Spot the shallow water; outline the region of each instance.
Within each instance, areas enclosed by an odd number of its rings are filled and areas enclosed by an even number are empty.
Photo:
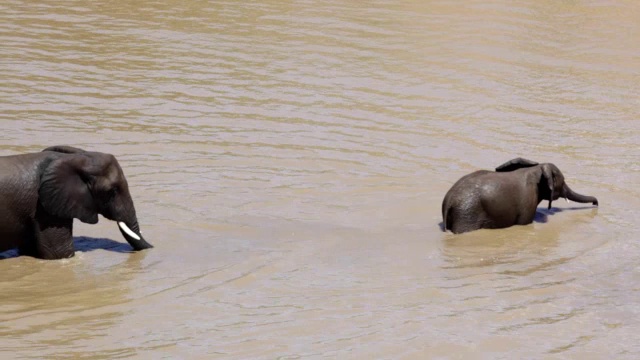
[[[640,357],[640,253],[639,238],[640,128],[640,5],[634,2],[470,1],[374,1],[367,4],[347,1],[179,2],[130,1],[90,2],[16,0],[0,3],[0,155],[37,151],[49,145],[66,144],[116,154],[127,176],[145,236],[156,248],[132,254],[114,224],[104,218],[97,226],[75,222],[77,255],[69,260],[43,261],[8,252],[0,262],[0,358],[322,358],[599,358],[634,359]],[[555,202],[551,212],[542,204],[535,224],[500,230],[483,230],[458,236],[440,231],[442,197],[458,178],[477,169],[490,169],[516,156],[557,164],[574,191],[599,197],[600,208]]]

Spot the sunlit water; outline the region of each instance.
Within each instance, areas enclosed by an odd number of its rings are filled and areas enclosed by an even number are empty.
[[[69,260],[43,261],[6,252],[0,262],[0,357],[5,358],[408,358],[503,358],[637,359],[640,355],[640,210],[640,46],[640,3],[605,1],[418,1],[170,2],[136,1],[83,2],[61,1],[5,1],[0,6],[0,155],[37,151],[50,145],[65,144],[116,154],[127,176],[145,236],[156,248],[133,254],[114,224],[104,219],[97,225],[75,224],[77,255]],[[490,169],[516,156],[557,164],[574,191],[599,197],[599,209],[556,202],[550,212],[541,207],[535,224],[456,236],[440,231],[442,197],[458,178],[477,169]]]

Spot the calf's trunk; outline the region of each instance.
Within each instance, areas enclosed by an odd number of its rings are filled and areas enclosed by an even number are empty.
[[[591,196],[588,196],[576,193],[565,184],[564,187],[564,197],[569,200],[580,203],[592,203],[592,205],[594,205],[598,206],[598,201],[595,197]]]

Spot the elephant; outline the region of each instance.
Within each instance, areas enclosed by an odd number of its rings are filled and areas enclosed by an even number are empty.
[[[0,251],[17,248],[21,254],[43,259],[59,259],[73,257],[75,252],[72,236],[73,219],[76,218],[85,223],[94,224],[98,222],[98,213],[110,220],[116,221],[121,233],[129,244],[137,251],[153,247],[141,235],[133,201],[130,195],[127,181],[117,160],[113,155],[99,152],[92,152],[69,146],[52,146],[40,152],[0,157]]]
[[[515,158],[497,167],[495,171],[480,170],[467,175],[458,180],[446,194],[442,203],[443,231],[449,230],[456,234],[467,232],[479,229],[493,229],[504,228],[516,225],[525,225],[533,222],[538,204],[544,200],[549,200],[548,206],[550,210],[552,201],[561,197],[579,203],[591,203],[597,207],[598,201],[595,197],[582,195],[575,192],[566,184],[563,175],[556,165],[549,163],[540,164],[536,162],[522,158]]]

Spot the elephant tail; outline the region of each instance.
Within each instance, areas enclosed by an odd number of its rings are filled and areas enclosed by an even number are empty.
[[[442,210],[443,222],[442,226],[442,230],[445,232],[451,229],[451,227],[448,221],[450,219],[449,215],[450,215],[451,208],[446,200],[443,203]]]

